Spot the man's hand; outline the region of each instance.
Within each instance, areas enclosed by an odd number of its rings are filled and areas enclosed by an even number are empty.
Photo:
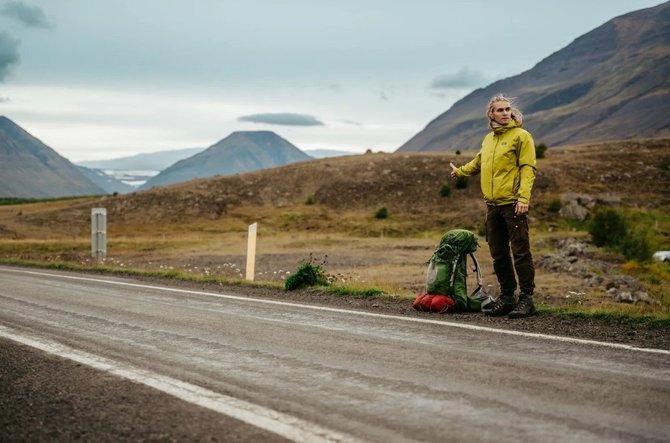
[[[450,174],[451,179],[455,181],[458,177],[458,176],[456,173],[457,168],[454,164],[450,162],[450,167],[451,165],[452,170]]]
[[[519,202],[516,203],[515,211],[515,215],[522,215],[527,213],[528,211],[529,205],[525,203]]]

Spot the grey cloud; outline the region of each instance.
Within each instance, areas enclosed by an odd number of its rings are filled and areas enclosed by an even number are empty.
[[[48,20],[43,10],[37,6],[31,6],[20,1],[7,1],[0,10],[0,14],[16,19],[26,26],[37,28],[51,29],[53,26]]]
[[[0,97],[0,103],[10,103],[11,101],[12,100],[8,97]]]
[[[6,32],[0,32],[0,81],[4,80],[12,66],[18,63],[20,59],[20,56],[18,50],[19,41],[14,39]]]
[[[486,77],[480,72],[471,70],[466,67],[462,67],[458,72],[439,76],[433,80],[429,86],[429,89],[462,89],[482,86],[486,81]]]
[[[294,126],[324,126],[324,123],[323,123],[314,117],[309,115],[289,113],[265,113],[261,114],[254,114],[240,117],[236,120],[244,122],[261,123],[277,125]]]
[[[331,82],[333,83],[329,83],[326,87],[330,90],[337,93],[342,92],[343,88],[339,83]]]
[[[360,127],[364,125],[362,123],[350,120],[340,120],[340,122],[349,125],[356,126]]]

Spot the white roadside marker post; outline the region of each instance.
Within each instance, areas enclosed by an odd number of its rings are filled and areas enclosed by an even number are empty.
[[[99,261],[101,259],[106,257],[107,247],[106,217],[107,213],[105,208],[92,208],[91,213],[91,240],[92,257]]]
[[[256,242],[257,234],[257,223],[253,223],[252,225],[249,225],[248,232],[247,258],[246,275],[246,280],[254,281],[255,269]]]

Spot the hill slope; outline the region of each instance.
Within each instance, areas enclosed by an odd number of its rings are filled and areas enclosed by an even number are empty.
[[[655,7],[637,11],[616,18],[578,38],[569,45],[546,58],[530,70],[519,75],[498,81],[463,98],[398,149],[402,152],[477,149],[487,130],[485,112],[489,98],[500,92],[516,97],[525,116],[524,126],[533,133],[535,139],[551,146],[596,141],[670,135],[670,1]]]
[[[385,154],[381,153],[315,160],[250,173],[197,180],[125,195],[71,204],[57,210],[21,216],[21,221],[48,227],[52,233],[61,229],[89,231],[90,207],[106,207],[110,218],[118,224],[130,223],[136,226],[149,226],[158,221],[162,223],[187,223],[199,220],[225,219],[230,224],[237,216],[250,222],[262,219],[265,225],[285,229],[299,222],[302,229],[339,230],[350,224],[350,229],[365,229],[359,219],[348,219],[350,213],[367,214],[371,220],[376,209],[385,205],[391,214],[391,220],[411,220],[411,229],[476,225],[484,219],[485,206],[482,200],[478,177],[473,177],[465,189],[453,189],[447,198],[440,196],[440,187],[448,181],[449,162],[459,163],[466,159],[453,154],[437,153]],[[618,200],[622,205],[670,210],[670,197],[664,187],[657,184],[670,181],[670,138],[662,139],[623,141],[580,145],[552,150],[549,157],[540,161],[531,203],[533,217],[546,211],[552,200],[567,192],[588,194],[595,200]],[[313,196],[315,204],[305,205],[306,196]],[[621,169],[621,165],[626,165],[625,173],[612,172]]]
[[[269,168],[311,159],[312,158],[287,141],[271,131],[242,131],[233,133],[207,149],[191,157],[179,161],[145,183],[140,189],[148,189],[154,186],[173,184],[197,178],[204,178],[219,175],[229,175]]]
[[[86,177],[76,166],[49,147],[4,116],[0,116],[0,196],[35,198],[107,194],[104,190]]]

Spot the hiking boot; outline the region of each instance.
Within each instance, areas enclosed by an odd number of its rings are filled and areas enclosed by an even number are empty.
[[[484,314],[488,316],[503,316],[509,313],[514,309],[516,305],[515,300],[513,296],[501,296],[496,300],[488,305],[486,309],[483,309]]]
[[[519,301],[515,308],[508,314],[508,318],[512,319],[528,317],[533,316],[538,314],[538,313],[534,306],[532,296],[524,295],[522,294],[519,299]]]

